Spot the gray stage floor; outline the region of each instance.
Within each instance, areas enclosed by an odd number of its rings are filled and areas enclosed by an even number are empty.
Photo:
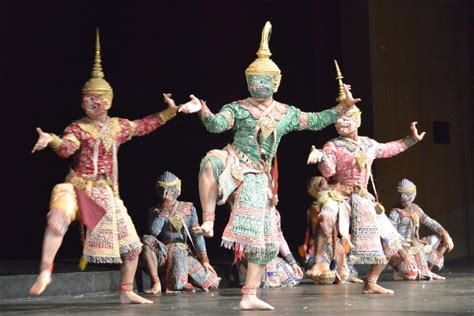
[[[349,284],[328,286],[305,284],[292,288],[258,290],[263,298],[276,307],[275,312],[264,312],[252,311],[240,312],[237,307],[240,295],[239,288],[230,288],[208,293],[200,292],[194,293],[164,294],[151,298],[155,303],[149,306],[137,305],[119,305],[117,295],[105,294],[75,297],[56,297],[21,300],[0,300],[0,313],[14,315],[157,315],[224,315],[237,314],[250,315],[259,314],[292,315],[307,314],[330,315],[434,315],[457,314],[474,314],[474,267],[470,264],[445,273],[448,279],[443,281],[424,281],[406,282],[382,281],[381,285],[395,290],[395,295],[364,295],[360,294],[361,284]],[[383,279],[390,279],[391,274],[385,274]]]

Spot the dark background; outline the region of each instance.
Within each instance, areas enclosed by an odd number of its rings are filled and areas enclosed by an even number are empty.
[[[353,82],[358,74],[344,65],[341,26],[344,22],[340,1],[159,1],[17,1],[3,2],[5,19],[1,27],[6,39],[2,48],[2,81],[6,97],[3,101],[2,135],[3,141],[2,156],[4,176],[2,193],[3,211],[1,235],[3,242],[0,259],[39,259],[50,193],[55,184],[62,182],[67,173],[69,161],[60,159],[49,148],[33,155],[29,153],[37,138],[35,127],[39,126],[45,131],[60,134],[69,123],[83,115],[80,105],[81,89],[89,77],[93,62],[96,26],[100,28],[103,67],[106,79],[114,89],[114,100],[109,115],[132,119],[137,119],[164,109],[161,93],[171,91],[177,103],[184,103],[191,93],[207,101],[211,110],[217,112],[224,104],[248,97],[244,70],[255,58],[263,25],[268,19],[274,24],[270,46],[273,59],[282,70],[282,82],[275,99],[307,111],[321,111],[336,104],[337,88],[333,59],[338,59],[346,81],[353,84],[354,96],[363,98],[364,122],[359,134],[372,136],[371,94],[369,89],[358,89],[358,85],[367,87],[371,82]],[[231,132],[218,135],[207,132],[196,115],[180,115],[148,136],[133,139],[121,147],[119,158],[119,178],[121,195],[140,234],[146,233],[146,210],[155,202],[154,183],[161,171],[169,170],[181,178],[183,190],[180,199],[194,202],[201,216],[197,179],[201,158],[211,149],[224,147],[232,138]],[[305,165],[311,144],[320,147],[337,133],[332,126],[320,132],[297,132],[284,137],[278,152],[280,171],[280,209],[283,231],[293,251],[303,242],[306,225],[305,213],[310,200],[306,192],[306,182],[309,177],[318,174],[317,168]],[[219,206],[215,225],[217,237],[206,241],[211,259],[231,259],[231,253],[219,247],[221,233],[228,218],[228,208]],[[58,254],[58,258],[74,258],[82,255],[77,226],[72,225]],[[362,46],[351,50],[352,60],[360,60],[365,66],[369,51]],[[364,16],[356,15],[351,18],[364,28]]]

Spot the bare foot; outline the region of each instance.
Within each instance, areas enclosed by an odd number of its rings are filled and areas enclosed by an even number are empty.
[[[431,278],[434,280],[444,280],[447,278],[445,277],[444,277],[434,273],[435,272],[431,272]]]
[[[143,298],[132,291],[121,291],[120,294],[120,303],[123,304],[153,304],[153,301]]]
[[[202,235],[205,237],[209,237],[207,238],[213,237],[214,232],[213,231],[214,222],[212,221],[204,221],[202,225],[200,226],[194,227],[193,230],[197,235]]]
[[[362,292],[364,294],[393,294],[394,292],[393,290],[387,289],[382,287],[375,283],[370,283],[366,282],[363,287]]]
[[[349,277],[349,282],[354,283],[363,283],[363,280],[357,277],[351,277],[350,279]]]
[[[255,295],[242,295],[242,297],[239,306],[240,310],[274,310],[274,307],[267,303],[261,300]]]
[[[52,272],[48,270],[43,270],[38,276],[37,280],[36,281],[30,289],[28,294],[35,295],[41,295],[49,284],[50,284],[52,280],[51,276]]]
[[[312,279],[314,282],[316,278],[319,277],[326,268],[323,263],[316,263],[318,264],[314,264],[311,269],[307,270],[306,270],[305,274],[311,279]]]
[[[145,293],[150,294],[156,294],[161,293],[161,284],[158,282],[156,283],[152,286],[153,287],[147,290],[145,290]]]

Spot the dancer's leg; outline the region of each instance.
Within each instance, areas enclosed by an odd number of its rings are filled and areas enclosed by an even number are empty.
[[[154,251],[149,247],[145,245],[143,248],[143,255],[145,259],[150,275],[152,282],[152,287],[149,289],[145,291],[145,293],[152,294],[156,294],[161,292],[161,285],[158,273],[158,260],[156,255]]]
[[[134,278],[138,263],[138,256],[134,258],[127,260],[123,260],[121,267],[121,274],[120,297],[120,303],[125,304],[129,304],[133,303],[140,304],[150,304],[154,302],[143,298],[138,295],[134,292],[133,293],[133,288]]]
[[[42,294],[45,289],[51,282],[51,276],[53,268],[53,262],[58,250],[62,243],[64,235],[54,231],[48,226],[46,229],[43,241],[42,258],[41,260],[40,273],[36,281],[30,289],[29,293],[33,295],[38,295]]]
[[[274,310],[274,307],[263,301],[259,299],[256,295],[257,289],[260,285],[262,276],[265,269],[264,265],[255,264],[249,262],[248,264],[246,277],[245,284],[242,289],[242,297],[239,306],[241,310],[249,310],[253,309],[262,310]]]
[[[382,287],[377,284],[378,279],[381,273],[384,269],[386,265],[384,264],[373,264],[367,278],[366,282],[364,284],[362,291],[365,294],[392,294],[395,292],[392,290],[386,289]]]

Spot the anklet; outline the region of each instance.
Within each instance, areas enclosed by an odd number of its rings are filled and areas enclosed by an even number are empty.
[[[257,291],[257,288],[253,287],[251,287],[243,286],[241,290],[241,294],[244,295],[256,295]]]
[[[120,286],[120,291],[124,292],[133,291],[133,283],[121,283]]]

